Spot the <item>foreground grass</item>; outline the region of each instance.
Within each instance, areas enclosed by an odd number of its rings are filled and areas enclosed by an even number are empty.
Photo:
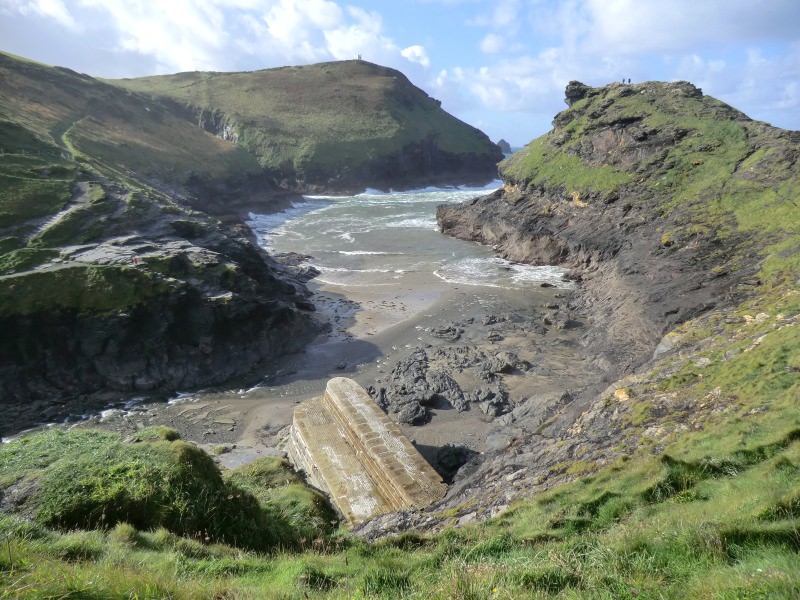
[[[2,516],[0,524],[0,598],[396,598],[715,598],[795,598],[800,592],[800,423],[796,417],[754,444],[742,445],[724,454],[707,455],[707,440],[698,436],[657,457],[626,461],[521,503],[489,522],[427,537],[411,533],[372,544],[345,535],[302,537],[294,549],[278,546],[264,553],[182,536],[160,527],[142,531],[125,522],[96,530],[57,531],[18,517]],[[263,481],[262,501],[276,479],[275,465],[263,465],[241,475],[258,496],[257,481]],[[729,440],[721,440],[715,447],[724,448]]]

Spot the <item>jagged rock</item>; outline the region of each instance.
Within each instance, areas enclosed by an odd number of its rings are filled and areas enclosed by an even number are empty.
[[[486,339],[487,341],[495,343],[503,340],[503,335],[495,330],[491,330],[486,335]]]
[[[500,381],[494,380],[486,387],[477,388],[473,393],[473,402],[477,403],[481,410],[489,416],[496,417],[508,412],[510,408],[508,402],[508,393]]]
[[[515,353],[507,351],[500,351],[482,365],[482,371],[492,374],[503,373],[510,373],[516,370],[526,370],[530,368],[530,364],[526,361],[520,359]]]
[[[386,386],[376,391],[373,387],[368,390],[382,408],[388,412],[402,413],[404,422],[412,422],[408,419],[420,419],[420,412],[416,406],[432,407],[442,403],[462,411],[468,409],[468,404],[460,387],[447,371],[440,369],[430,370],[427,354],[423,348],[415,348],[409,356],[397,362],[391,373]]]
[[[458,384],[446,371],[438,370],[430,370],[427,375],[426,380],[434,398],[444,400],[451,406],[460,412],[468,409],[468,403],[461,389]]]
[[[447,340],[447,341],[454,342],[458,340],[463,332],[462,329],[452,322],[451,324],[442,325],[431,329],[430,334],[434,337]]]
[[[509,426],[513,424],[529,432],[535,430],[552,418],[557,412],[574,401],[574,396],[569,390],[557,395],[549,395],[542,397],[537,396],[529,398],[508,413],[500,417],[497,421],[498,426]]]
[[[572,106],[576,102],[586,97],[592,88],[576,80],[572,80],[567,85],[565,91],[565,101],[568,106]]]
[[[491,325],[507,321],[509,319],[505,316],[491,315],[487,315],[481,321],[484,326]]]
[[[436,456],[437,470],[442,476],[445,482],[451,482],[459,469],[473,458],[477,453],[473,450],[464,446],[451,444],[447,444],[439,448]]]
[[[411,425],[423,425],[430,420],[430,414],[428,409],[416,402],[410,401],[404,405],[402,409],[398,413],[397,418],[398,422]]]

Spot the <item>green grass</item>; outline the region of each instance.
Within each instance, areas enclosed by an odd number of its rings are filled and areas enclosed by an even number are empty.
[[[27,315],[49,310],[72,310],[82,313],[119,311],[143,303],[150,298],[169,293],[176,284],[165,281],[155,274],[131,267],[97,266],[84,266],[77,265],[49,271],[28,273],[23,277],[11,277],[0,280],[0,315]]]
[[[796,428],[770,431],[767,443],[731,444],[738,436],[720,427],[716,448],[734,447],[733,451],[708,455],[707,438],[696,436],[669,451],[669,458],[630,460],[517,504],[503,514],[485,523],[429,536],[409,533],[370,544],[344,536],[317,543],[307,539],[292,552],[262,553],[185,537],[156,526],[146,528],[122,521],[111,527],[89,531],[59,531],[11,516],[0,517],[0,585],[7,597],[42,598],[68,593],[90,597],[156,593],[175,598],[209,597],[264,598],[554,598],[794,598],[800,591],[800,498],[800,443]],[[59,454],[102,451],[104,442],[118,443],[114,435],[88,431],[77,436],[51,432],[10,445],[17,475],[40,468]],[[276,499],[272,490],[298,485],[295,474],[272,458],[226,475],[227,484],[250,488],[262,502]],[[137,442],[128,446],[182,447],[182,442]],[[151,440],[173,437],[166,428],[141,435]],[[8,459],[0,465],[8,471]]]
[[[5,227],[17,224],[25,220],[42,217],[58,212],[70,200],[70,181],[64,180],[50,180],[24,179],[17,177],[0,174],[0,227]]]
[[[59,256],[59,251],[51,248],[21,248],[0,255],[0,274],[6,274],[18,271],[24,271],[45,263]]]
[[[566,194],[578,193],[583,194],[592,191],[610,191],[631,180],[631,175],[609,165],[593,168],[586,168],[577,156],[556,151],[549,147],[545,136],[532,141],[524,150],[513,155],[501,164],[503,175],[513,181],[539,185],[564,186]]]
[[[29,517],[39,527],[57,531],[113,529],[116,539],[126,538],[134,546],[137,538],[135,531],[165,529],[178,536],[184,536],[201,543],[224,542],[241,548],[268,551],[283,548],[330,545],[328,538],[339,522],[322,495],[294,482],[260,477],[253,468],[226,473],[224,478],[208,454],[176,438],[176,432],[165,427],[142,432],[137,441],[124,441],[116,434],[85,430],[65,432],[57,430],[43,432],[0,446],[0,490],[17,498],[17,511]],[[288,470],[284,463],[272,469]]]
[[[173,183],[185,183],[193,176],[202,179],[246,178],[261,171],[258,161],[252,154],[199,128],[172,104],[137,95],[88,77],[0,53],[0,74],[7,83],[0,92],[0,109],[4,117],[0,122],[0,228],[19,224],[25,220],[44,217],[60,210],[69,199],[73,182],[85,176],[80,170],[101,174],[108,179],[136,187],[136,181],[142,177]]]

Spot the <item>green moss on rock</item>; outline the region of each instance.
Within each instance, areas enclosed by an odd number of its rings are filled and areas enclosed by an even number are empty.
[[[107,266],[70,266],[60,269],[29,273],[0,280],[0,316],[25,315],[42,311],[75,310],[79,312],[106,312],[126,309],[141,303],[152,297],[173,292],[176,283],[167,282],[155,274],[134,268]]]

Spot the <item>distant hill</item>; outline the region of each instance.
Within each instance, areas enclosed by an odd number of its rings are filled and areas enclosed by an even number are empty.
[[[199,126],[253,154],[281,188],[308,190],[359,190],[366,186],[382,188],[417,185],[423,181],[457,183],[468,181],[487,181],[496,176],[495,164],[502,159],[502,152],[486,135],[443,111],[439,102],[414,86],[401,72],[360,60],[352,60],[238,73],[195,72],[109,81],[117,86],[156,98],[168,97],[180,103]]]

